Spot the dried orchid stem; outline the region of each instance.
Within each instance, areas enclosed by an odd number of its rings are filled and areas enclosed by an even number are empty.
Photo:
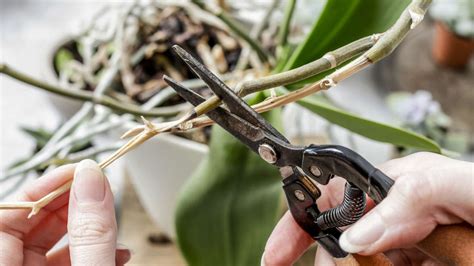
[[[10,202],[0,203],[0,209],[31,209],[31,211],[27,218],[30,218],[35,215],[45,206],[69,190],[72,184],[72,179],[71,179],[53,191],[37,201],[31,202]],[[135,137],[132,142],[129,141],[126,145],[117,150],[113,155],[102,162],[98,165],[104,170],[108,165],[126,152],[122,152],[127,149],[128,145],[139,145],[154,135],[145,133]],[[118,156],[115,154],[119,154]]]
[[[328,81],[329,77],[304,88],[288,93],[284,95],[269,98],[259,103],[251,106],[259,113],[263,113],[275,108],[297,101],[316,92],[323,90],[329,89],[331,87]],[[190,128],[197,128],[211,125],[215,122],[207,117],[198,117],[179,125],[175,128],[169,128],[169,130],[157,132],[157,133],[170,132],[184,131]],[[154,126],[159,128],[160,124]]]
[[[159,130],[167,130],[175,124],[166,125],[163,127],[157,127],[147,120],[143,118],[143,120],[145,127],[141,134],[137,135],[129,141],[110,156],[103,161],[99,163],[99,168],[104,169],[116,160],[133,148],[141,144],[150,138],[158,134]],[[27,218],[30,218],[39,212],[43,207],[47,205],[52,201],[60,196],[64,193],[69,190],[72,184],[72,180],[70,180],[38,201],[30,202],[0,203],[0,209],[31,209],[31,211]]]
[[[60,196],[69,190],[72,183],[72,179],[58,188],[37,201],[32,202],[28,202],[0,203],[0,209],[32,209],[27,218],[30,218],[38,213],[43,207],[47,205],[53,200]]]
[[[375,45],[355,60],[339,69],[323,79],[311,85],[284,95],[268,99],[260,103],[253,106],[258,112],[263,112],[295,101],[321,90],[326,90],[334,86],[339,82],[358,72],[374,62],[378,61],[389,54],[400,42],[405,37],[409,30],[414,28],[421,20],[431,0],[414,0],[405,10],[397,21],[380,39],[380,45]],[[138,134],[130,140],[130,141],[104,161],[99,164],[103,169],[127,152],[154,136],[163,132],[190,129],[186,125],[190,124],[192,128],[213,122],[207,118],[200,117],[183,123],[183,118],[176,121],[156,125],[144,119],[145,126],[134,132],[128,135]],[[0,209],[19,209],[32,208],[29,217],[39,212],[40,209],[59,196],[68,190],[72,184],[71,180],[38,201],[34,202],[0,203]]]

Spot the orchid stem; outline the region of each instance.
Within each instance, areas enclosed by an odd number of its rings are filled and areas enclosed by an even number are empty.
[[[184,110],[171,106],[169,107],[159,107],[146,111],[141,109],[139,105],[135,105],[118,101],[111,97],[104,95],[98,97],[94,97],[94,93],[82,90],[73,90],[59,87],[36,79],[12,68],[5,64],[0,64],[0,73],[4,74],[19,81],[55,94],[81,101],[91,102],[108,107],[120,113],[129,113],[138,116],[156,117],[173,116]]]

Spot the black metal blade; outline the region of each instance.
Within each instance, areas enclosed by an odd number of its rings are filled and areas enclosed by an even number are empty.
[[[264,137],[264,131],[261,129],[254,126],[226,110],[218,106],[217,108],[205,114],[208,115],[207,116],[252,149],[254,152],[258,153],[258,146],[257,141]],[[183,86],[171,78],[165,75],[163,78],[177,93],[187,101],[196,106],[205,101],[204,98],[195,92]]]
[[[185,87],[170,77],[166,75],[163,75],[163,80],[171,87],[182,97],[188,102],[192,104],[194,106],[196,106],[200,104],[206,100],[202,96],[195,92]]]
[[[177,53],[196,75],[198,75],[208,86],[227,106],[232,113],[247,121],[255,126],[265,130],[274,136],[287,143],[290,143],[285,137],[272,126],[259,114],[237,95],[221,80],[209,70],[195,58],[179,46],[175,44],[172,48]]]

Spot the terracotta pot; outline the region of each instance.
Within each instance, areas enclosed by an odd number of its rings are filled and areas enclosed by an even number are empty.
[[[450,31],[446,25],[440,22],[436,22],[435,29],[435,35],[433,47],[432,52],[434,58],[437,63],[444,66],[454,68],[462,68],[466,66],[470,58],[474,51],[474,40],[461,37]]]

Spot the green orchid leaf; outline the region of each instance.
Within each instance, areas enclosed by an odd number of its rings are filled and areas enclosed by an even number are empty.
[[[310,32],[304,41],[299,45],[286,64],[284,70],[292,69],[321,58],[324,54],[365,36],[385,31],[393,24],[410,1],[406,0],[392,1],[394,0],[328,0],[318,20],[315,21]],[[318,77],[298,83],[300,85],[320,79],[323,75],[316,75]]]
[[[433,141],[421,135],[411,131],[378,122],[363,118],[359,116],[346,112],[327,103],[327,102],[316,96],[310,96],[303,99],[298,102],[300,105],[324,118],[330,122],[338,125],[358,134],[377,141],[389,143],[400,146],[412,147],[431,152],[441,153],[441,148]]]
[[[281,187],[279,174],[277,168],[264,162],[261,158],[220,127],[214,125],[208,156],[180,193],[176,215],[176,227],[179,246],[188,264],[193,266],[198,265],[259,265],[266,241],[279,217],[281,206]],[[266,114],[266,118],[274,122],[280,118],[280,112],[275,110]]]

